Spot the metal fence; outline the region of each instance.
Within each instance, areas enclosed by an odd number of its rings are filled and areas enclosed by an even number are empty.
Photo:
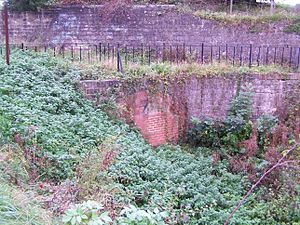
[[[300,46],[290,46],[286,45],[280,46],[256,46],[252,44],[246,45],[214,45],[203,43],[196,45],[188,45],[184,44],[178,45],[170,45],[166,44],[158,45],[143,45],[131,46],[116,44],[100,43],[98,44],[70,46],[72,45],[44,46],[31,46],[23,44],[12,45],[12,48],[19,48],[23,50],[32,50],[38,52],[47,52],[55,57],[68,58],[74,62],[99,63],[109,62],[115,64],[120,69],[121,64],[126,65],[132,63],[145,65],[155,63],[165,62],[178,64],[183,63],[195,63],[204,64],[223,63],[230,64],[234,66],[258,66],[276,64],[274,65],[288,66],[298,71],[300,64]],[[0,54],[4,54],[3,47],[0,47]]]

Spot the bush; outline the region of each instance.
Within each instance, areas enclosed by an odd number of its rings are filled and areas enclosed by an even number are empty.
[[[5,124],[1,130],[3,130],[2,135],[11,140],[18,137],[16,141],[23,150],[29,154],[30,158],[42,160],[35,161],[34,166],[41,176],[41,178],[48,178],[56,181],[74,176],[76,166],[86,153],[101,144],[104,140],[119,136],[123,133],[129,131],[128,125],[124,124],[119,124],[109,120],[107,115],[97,108],[89,101],[84,98],[81,93],[76,90],[76,83],[80,77],[79,73],[66,63],[58,61],[50,56],[36,53],[18,51],[12,55],[12,62],[10,67],[6,66],[4,60],[0,58],[0,74],[2,78],[0,85],[0,109],[1,115],[5,115],[5,118],[1,117],[1,123]]]
[[[100,203],[93,201],[88,200],[90,201],[85,202],[76,205],[72,208],[68,209],[62,219],[63,223],[67,225],[73,225],[90,224],[94,224],[103,225],[112,223],[112,220],[109,215],[109,212],[105,211],[104,210],[103,212],[104,208]]]
[[[258,143],[261,155],[265,153],[265,148],[269,145],[270,145],[272,138],[272,134],[278,124],[278,120],[277,117],[270,115],[264,115],[260,117],[257,122],[258,124],[257,131],[258,129]]]
[[[50,213],[45,210],[41,207],[41,203],[37,199],[33,198],[32,193],[29,194],[21,190],[19,190],[15,187],[11,186],[1,179],[0,180],[0,224],[50,224],[53,222],[50,216]]]
[[[8,0],[9,7],[13,9],[13,10],[20,11],[34,11],[51,3],[54,0]]]
[[[236,150],[239,142],[249,139],[251,135],[252,131],[252,121],[251,123],[250,118],[252,111],[252,86],[246,85],[244,90],[239,93],[233,100],[229,111],[227,116],[224,121],[212,119],[203,119],[201,120],[193,118],[192,122],[193,126],[188,132],[188,142],[195,146],[209,147],[216,148],[227,147]]]

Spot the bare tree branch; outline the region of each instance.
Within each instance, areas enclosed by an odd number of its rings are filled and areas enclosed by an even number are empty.
[[[293,147],[288,150],[278,161],[278,162],[264,173],[260,178],[251,188],[238,204],[229,216],[225,222],[224,225],[228,225],[231,219],[236,212],[241,206],[243,203],[250,195],[254,190],[268,174],[272,172],[274,169],[283,164],[284,161],[287,157],[290,154],[296,149],[300,146],[299,143],[296,143]]]

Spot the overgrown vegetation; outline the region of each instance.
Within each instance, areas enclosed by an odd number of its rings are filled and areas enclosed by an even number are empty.
[[[191,63],[171,64],[167,62],[161,63],[153,63],[150,65],[143,65],[139,64],[131,63],[124,67],[124,73],[122,74],[117,72],[114,64],[108,62],[101,65],[91,64],[77,65],[81,72],[81,79],[100,79],[129,79],[152,78],[158,78],[167,77],[172,79],[179,76],[184,76],[188,77],[195,76],[199,77],[212,76],[221,76],[231,74],[241,75],[246,74],[260,74],[264,75],[273,74],[279,74],[286,75],[291,72],[292,72],[292,68],[275,65],[269,65],[257,66],[253,65],[250,69],[249,66],[232,66],[232,64],[220,63],[207,64]]]
[[[269,10],[266,6],[262,7],[256,7],[244,8],[243,6],[239,5],[236,9],[233,14],[231,14],[223,8],[216,9],[212,10],[194,9],[188,6],[178,7],[179,12],[187,13],[191,13],[204,19],[213,20],[224,24],[233,25],[243,25],[241,24],[247,25],[251,27],[255,26],[255,27],[264,25],[265,24],[274,23],[280,21],[285,21],[288,23],[295,22],[299,19],[299,15],[289,7],[282,6],[278,6],[272,15]]]
[[[1,151],[0,157],[5,163],[1,164],[0,171],[5,181],[0,180],[1,190],[5,190],[8,181],[25,189],[32,189],[44,199],[44,205],[58,217],[65,212],[64,224],[83,224],[88,222],[107,223],[112,220],[119,224],[222,224],[249,187],[251,182],[245,171],[238,171],[231,168],[233,158],[222,158],[215,160],[215,146],[191,148],[187,151],[182,147],[168,145],[153,149],[141,136],[138,132],[121,122],[110,119],[106,114],[81,95],[76,89],[76,83],[80,78],[80,71],[66,61],[60,61],[45,54],[30,52],[17,51],[12,54],[11,66],[5,66],[4,58],[0,60],[0,73],[1,77],[0,88],[0,122],[1,146],[14,146]],[[256,195],[251,197],[232,219],[232,224],[281,224],[299,221],[299,197],[297,188],[288,188],[284,185],[279,189],[273,188],[273,179],[261,187]],[[227,134],[222,139],[227,140],[219,145],[226,152],[236,149],[231,156],[238,156],[243,153],[237,143],[250,138],[249,114],[251,110],[251,89],[241,92],[233,102],[225,124]],[[300,175],[286,171],[275,178],[282,183],[282,177],[292,184]],[[261,168],[254,172],[259,175],[270,163],[261,158],[253,158]],[[36,224],[50,224],[33,213],[28,218]],[[267,118],[261,121],[261,126],[269,125],[264,130],[272,130]],[[162,65],[159,74],[168,74],[171,69]],[[0,220],[7,218],[0,213]],[[38,184],[28,186],[31,183]]]

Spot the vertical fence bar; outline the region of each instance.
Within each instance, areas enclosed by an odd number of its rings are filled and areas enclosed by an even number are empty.
[[[252,66],[252,50],[253,46],[254,45],[250,44],[249,55],[249,68],[253,67]]]
[[[113,44],[112,49],[112,62],[114,66],[115,60],[115,47]],[[118,54],[117,52],[116,54]]]
[[[65,49],[63,45],[62,49],[62,53],[64,59],[65,57]]]
[[[213,45],[211,45],[210,52],[210,61],[212,65],[213,63]]]
[[[192,46],[190,44],[189,49],[190,59],[192,63],[193,58],[192,53]]]
[[[82,59],[82,49],[80,45],[79,50],[79,60],[81,63]]]
[[[225,59],[226,57],[226,64],[228,60],[228,45],[227,43],[225,49],[226,53],[224,54],[226,54]]]
[[[267,46],[266,55],[266,65],[270,64],[269,63],[269,46]]]
[[[74,49],[72,45],[71,50],[71,60],[73,63],[74,59]]]
[[[21,50],[24,51],[24,43],[21,43]]]
[[[260,62],[261,52],[261,46],[259,46],[257,58],[257,66],[260,66]]]
[[[148,65],[152,64],[151,63],[151,47],[149,44],[148,49]]]
[[[53,50],[53,56],[56,57],[56,49],[54,45]]]
[[[241,46],[240,49],[240,66],[242,66],[243,62],[243,46]]]
[[[44,46],[44,52],[47,52],[47,46]],[[24,49],[24,46],[23,47]]]
[[[106,57],[106,45],[104,43],[103,48],[103,60],[105,63]]]
[[[172,59],[173,55],[173,52],[172,45],[170,45],[170,57],[169,58],[170,62],[173,62],[173,57]]]
[[[185,63],[186,59],[186,46],[184,42],[183,47],[183,60]]]
[[[277,47],[275,47],[274,52],[274,56],[273,63],[276,64],[277,52]]]
[[[201,46],[201,62],[203,65],[204,61],[204,43],[202,43]]]
[[[143,66],[144,62],[144,46],[142,42],[141,47],[141,63]]]
[[[281,57],[281,66],[283,66],[284,61],[284,57],[285,47],[283,47]]]
[[[300,61],[300,46],[298,49],[298,53],[297,66],[297,71],[299,69]]]
[[[234,46],[233,49],[233,66],[235,66],[235,60],[236,50],[236,46]]]
[[[9,37],[9,31],[8,16],[9,18],[8,13],[8,6],[6,0],[4,3],[4,20],[5,32],[5,36],[6,52],[6,64],[9,65],[10,65],[10,54]]]
[[[99,60],[101,63],[102,57],[102,43],[99,43]]]
[[[98,60],[98,46],[96,43],[95,48],[95,62],[99,61]]]
[[[159,46],[155,45],[155,54],[156,60],[155,58],[154,62],[158,62],[159,60],[159,56],[158,47]]]
[[[127,67],[128,64],[128,53],[127,44],[125,47],[125,63]]]
[[[218,60],[220,64],[221,62],[221,46],[219,44],[218,51]]]
[[[176,62],[178,65],[179,61],[179,48],[177,44],[176,46]]]
[[[135,47],[133,45],[132,52],[132,61],[134,64],[135,60]]]
[[[289,65],[291,68],[292,64],[292,59],[293,47],[290,47],[289,61]]]
[[[165,43],[163,43],[163,48],[162,52],[163,50],[162,55],[162,61],[165,62]]]
[[[121,45],[117,44],[117,71],[120,72],[120,56],[121,58],[120,53],[120,46]]]
[[[107,47],[107,59],[109,62],[110,58],[110,44],[108,42]]]
[[[127,45],[125,45],[125,63],[126,67],[128,63],[128,52]]]

